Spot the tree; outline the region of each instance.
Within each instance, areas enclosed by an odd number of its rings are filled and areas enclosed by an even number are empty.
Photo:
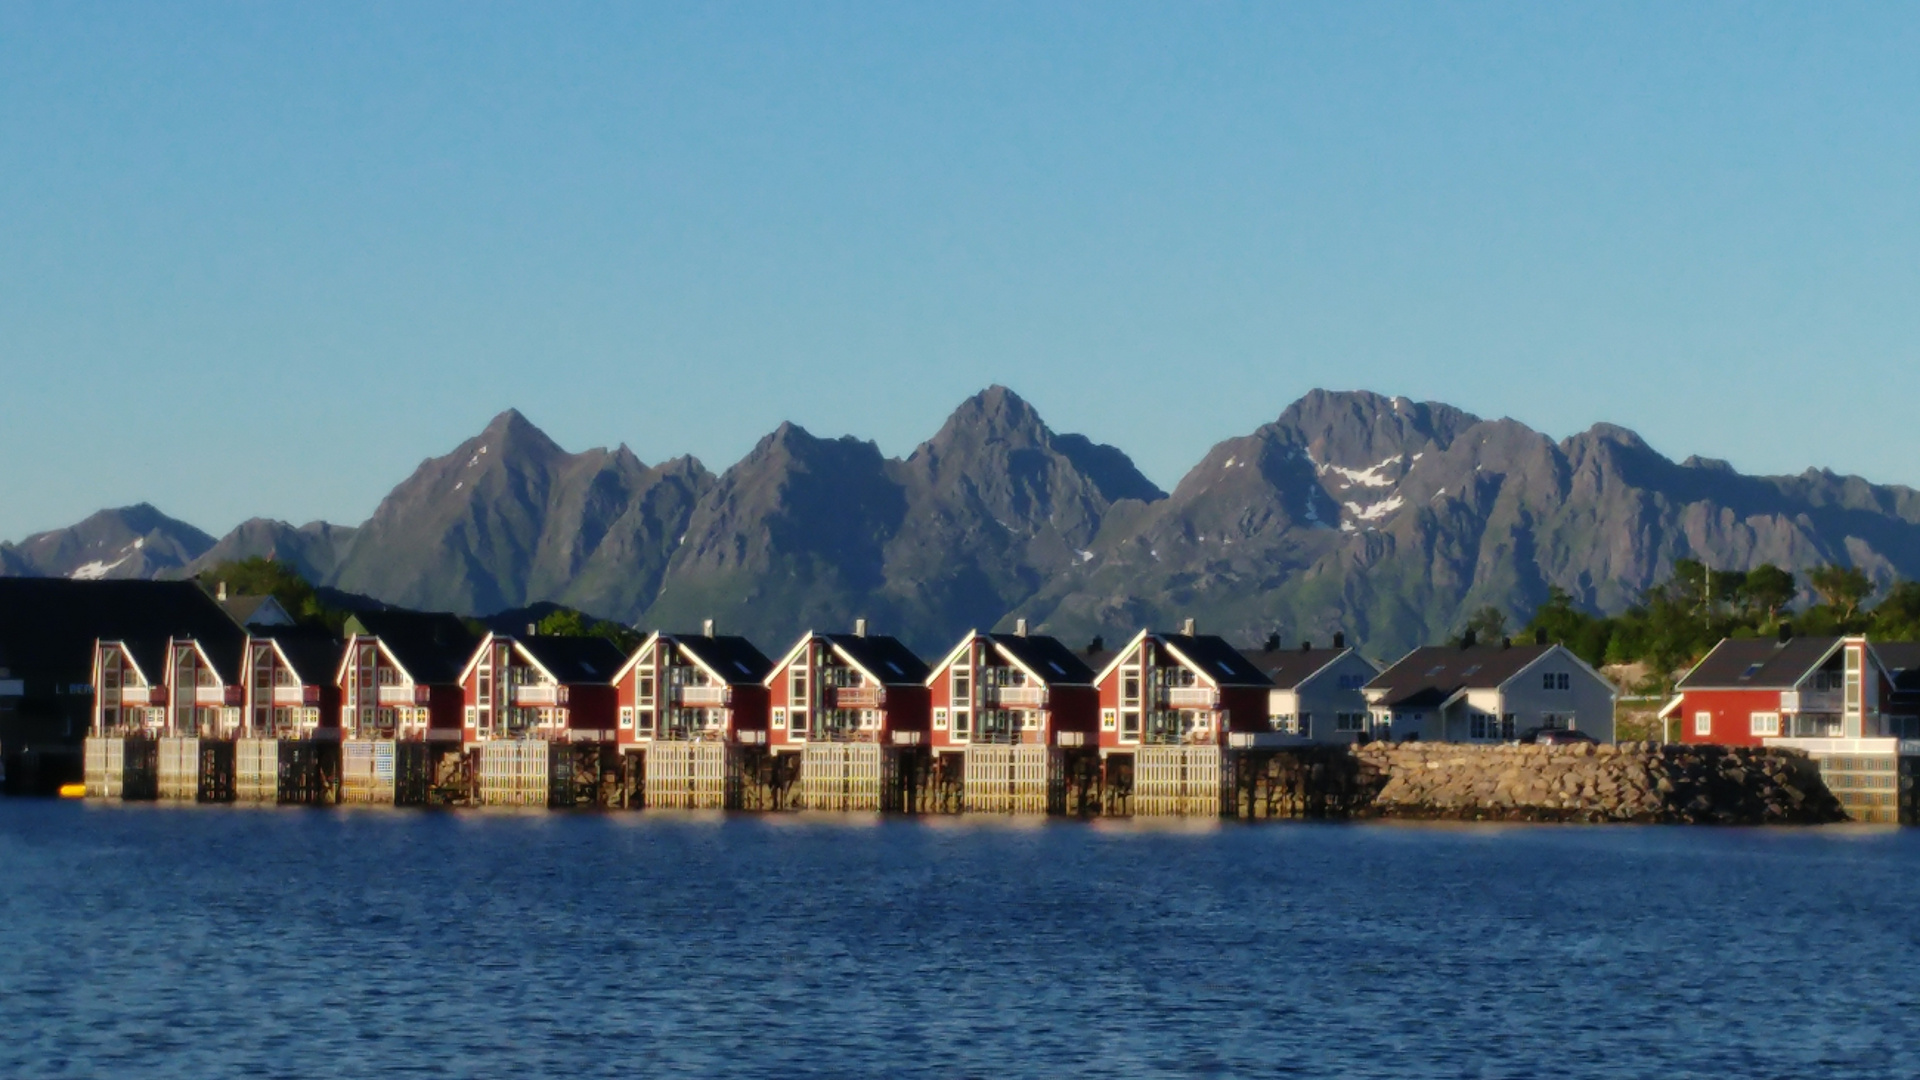
[[[1895,584],[1872,612],[1872,635],[1888,640],[1920,640],[1920,582],[1904,581]]]
[[[1477,610],[1469,617],[1458,641],[1463,643],[1469,640],[1485,643],[1498,640],[1505,635],[1507,623],[1506,615],[1496,607],[1488,605]]]
[[[1871,581],[1863,571],[1856,567],[1845,567],[1829,564],[1810,571],[1808,576],[1810,585],[1826,605],[1837,610],[1842,621],[1851,620],[1863,602],[1871,595],[1873,588]]]
[[[345,614],[330,608],[322,602],[312,584],[290,565],[271,558],[253,557],[242,560],[224,562],[202,572],[195,579],[210,592],[224,582],[230,596],[272,596],[288,614],[302,622],[325,625],[337,631],[344,622]]]
[[[1752,612],[1761,616],[1764,622],[1771,623],[1776,621],[1798,593],[1797,581],[1792,573],[1773,564],[1763,564],[1747,572],[1741,588],[1741,595],[1745,606]]]
[[[625,651],[630,651],[639,645],[640,637],[629,628],[608,620],[591,620],[589,616],[571,608],[562,608],[548,614],[537,623],[536,630],[541,636],[600,637],[609,640]]]

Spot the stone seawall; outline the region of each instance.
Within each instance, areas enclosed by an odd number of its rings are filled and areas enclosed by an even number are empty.
[[[1354,816],[1473,820],[1711,823],[1726,824],[1814,824],[1847,820],[1840,804],[1824,783],[1813,761],[1798,751],[1640,743],[1559,746],[1378,743],[1352,750],[1360,789],[1372,793],[1353,806]]]

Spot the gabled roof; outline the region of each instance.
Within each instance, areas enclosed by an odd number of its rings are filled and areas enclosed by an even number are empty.
[[[233,596],[217,601],[233,620],[247,627],[269,627],[294,625],[295,621],[273,595],[255,596]]]
[[[985,640],[1005,659],[1045,685],[1092,685],[1094,674],[1082,657],[1055,638],[1049,636],[970,632],[930,669],[926,681],[930,684],[976,640]]]
[[[993,633],[988,636],[1005,656],[1032,675],[1049,685],[1092,685],[1094,672],[1081,657],[1056,638],[1049,636]]]
[[[206,640],[211,652],[227,654],[236,671],[245,633],[198,584],[188,581],[78,581],[54,578],[0,578],[0,650],[15,678],[46,679],[58,684],[90,683],[96,640],[124,642],[138,665],[157,683],[164,676],[167,641],[177,636]]]
[[[478,639],[460,618],[451,614],[387,610],[358,612],[349,617],[346,627],[349,634],[356,632],[377,637],[389,656],[405,670],[415,683],[432,685],[458,683],[462,669],[476,650]]]
[[[1097,672],[1096,681],[1105,679],[1122,658],[1132,653],[1143,639],[1151,637],[1192,670],[1216,686],[1245,686],[1271,688],[1271,680],[1222,638],[1212,635],[1192,635],[1142,630],[1120,649],[1108,654]]]
[[[1722,640],[1675,687],[1680,690],[1715,689],[1791,689],[1826,661],[1843,640],[1838,637],[1796,637],[1784,642],[1768,638]]]
[[[773,662],[745,637],[725,635],[673,635],[672,639],[679,648],[712,674],[730,685],[759,684],[773,668]]]
[[[1920,698],[1920,642],[1876,642],[1871,645],[1893,685],[1895,698],[1902,702]]]
[[[1262,651],[1243,651],[1243,656],[1270,679],[1276,688],[1288,690],[1295,689],[1312,677],[1355,650],[1348,648],[1278,649]],[[1368,669],[1377,673],[1377,669],[1368,661]]]
[[[626,657],[616,645],[605,638],[540,635],[511,639],[517,648],[561,684],[610,684],[624,664]],[[499,640],[497,635],[488,640]]]
[[[825,641],[846,660],[883,685],[923,685],[931,672],[925,662],[895,638],[884,635],[831,634],[810,631],[802,636],[786,654],[772,666],[763,682],[770,682],[778,671],[792,664],[811,641],[818,640]]]
[[[303,685],[328,685],[336,680],[344,646],[343,642],[324,629],[290,626],[254,628],[254,638],[271,641]]]
[[[1418,648],[1369,682],[1364,689],[1370,694],[1377,692],[1383,694],[1377,704],[1405,708],[1438,707],[1462,691],[1496,689],[1537,661],[1561,647],[1551,644],[1513,644],[1463,647],[1457,646],[1433,646]]]

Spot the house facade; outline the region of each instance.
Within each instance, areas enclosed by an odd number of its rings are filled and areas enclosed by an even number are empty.
[[[970,745],[1028,745],[1073,748],[1096,746],[1098,738],[1099,701],[1092,670],[1073,651],[1055,638],[1028,634],[1023,619],[1013,634],[970,632],[934,666],[927,679],[931,712],[929,743],[936,753],[961,751]]]
[[[1507,742],[1540,730],[1577,730],[1605,743],[1614,739],[1614,709],[1617,692],[1609,681],[1560,644],[1503,642],[1489,645],[1435,646],[1416,649],[1369,682],[1363,690],[1372,714],[1371,736],[1399,741]]]
[[[1099,745],[1103,753],[1145,746],[1225,745],[1235,733],[1254,738],[1273,732],[1268,717],[1273,682],[1242,654],[1217,636],[1194,634],[1190,621],[1181,634],[1143,630],[1113,654],[1096,676],[1100,714]]]
[[[470,745],[498,741],[597,742],[614,743],[618,737],[618,697],[613,680],[627,659],[612,642],[597,637],[511,636],[491,632],[482,641],[459,676],[463,699],[463,742]]]
[[[1873,643],[1865,637],[1795,637],[1785,634],[1773,639],[1725,639],[1682,678],[1660,716],[1671,723],[1677,721],[1681,742],[1760,747],[1773,739],[1831,739],[1920,738],[1920,649],[1908,643]]]
[[[323,631],[307,631],[288,626],[274,626],[271,630],[256,626],[246,644],[247,662],[243,672],[242,737],[260,739],[305,739],[340,736],[339,686],[336,677],[343,653],[342,642]]]
[[[476,638],[458,618],[444,614],[386,611],[354,614],[346,624],[347,636],[335,674],[342,737],[349,740],[462,742],[464,698],[460,672],[475,650]]]
[[[1280,649],[1276,638],[1269,641],[1265,650],[1245,652],[1246,658],[1275,684],[1269,696],[1269,722],[1276,733],[1318,743],[1351,743],[1371,729],[1371,710],[1363,688],[1381,673],[1377,664],[1346,645],[1344,635],[1335,634],[1331,647],[1317,648],[1305,641],[1296,649]]]
[[[763,684],[769,689],[769,747],[776,752],[798,751],[811,743],[873,743],[885,746],[926,746],[931,724],[928,666],[894,637],[868,634],[862,619],[852,634],[807,633],[774,663]]]
[[[614,677],[618,698],[618,741],[624,746],[643,746],[658,741],[713,741],[763,745],[767,742],[769,713],[767,678],[774,664],[745,637],[714,635],[710,623],[701,634],[653,633],[645,639]]]

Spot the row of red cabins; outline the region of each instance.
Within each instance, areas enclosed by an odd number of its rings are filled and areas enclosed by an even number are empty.
[[[403,612],[372,612],[352,617],[345,643],[293,626],[250,624],[244,632],[159,641],[101,640],[96,645],[95,735],[388,739],[476,743],[513,738],[643,745],[656,740],[717,740],[787,751],[821,740],[956,750],[976,742],[1121,749],[1146,744],[1223,744],[1233,732],[1269,732],[1270,679],[1248,658],[1216,636],[1142,631],[1119,650],[1074,651],[1051,636],[972,632],[931,667],[893,637],[868,634],[862,620],[850,634],[808,632],[776,661],[738,635],[653,633],[630,656],[602,638],[490,633],[477,642],[457,617]]]

